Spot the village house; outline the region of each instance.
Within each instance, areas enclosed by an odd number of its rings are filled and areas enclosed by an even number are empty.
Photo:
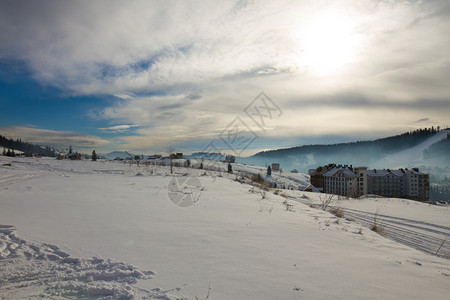
[[[224,162],[227,163],[235,163],[236,159],[235,156],[229,155],[228,154],[225,158]]]
[[[170,159],[183,159],[183,153],[173,153],[171,154],[170,155]]]
[[[272,163],[271,169],[273,170],[271,171],[280,171],[280,164],[278,163]]]

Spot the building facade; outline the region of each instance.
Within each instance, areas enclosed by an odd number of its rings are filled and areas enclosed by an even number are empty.
[[[368,175],[370,179],[368,182],[368,193],[370,194],[381,195],[387,197],[404,197],[407,195],[406,188],[406,172],[403,170],[378,170],[374,169],[372,170],[368,170]]]
[[[387,169],[380,170],[374,169],[368,170],[367,167],[358,167],[354,168],[350,165],[340,165],[330,164],[309,171],[312,185],[326,193],[335,194],[350,197],[358,197],[367,194],[373,194],[388,197],[396,197],[405,198],[422,201],[427,201],[429,198],[429,177],[428,173],[420,172],[418,168],[393,170]]]
[[[340,166],[335,166],[323,173],[323,191],[327,193],[351,197],[358,197],[363,195],[367,193],[367,167],[358,167],[354,168],[351,166],[344,165],[344,166],[338,165]]]

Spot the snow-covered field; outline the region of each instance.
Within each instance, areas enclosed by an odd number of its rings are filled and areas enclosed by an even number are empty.
[[[189,299],[444,299],[448,297],[450,278],[449,248],[445,240],[449,235],[450,219],[449,207],[432,206],[407,200],[375,198],[335,201],[332,206],[343,206],[346,217],[342,219],[309,205],[321,203],[318,194],[295,191],[280,191],[288,198],[234,181],[239,175],[174,167],[175,177],[171,175],[168,167],[133,165],[117,162],[63,161],[47,158],[14,158],[0,157],[0,297],[7,299],[28,298]],[[283,174],[272,175],[277,184],[304,186],[308,182],[304,174]],[[371,222],[376,211],[388,238],[376,234],[360,224]],[[253,167],[233,165],[234,172],[251,171]],[[419,249],[426,243],[428,249]]]

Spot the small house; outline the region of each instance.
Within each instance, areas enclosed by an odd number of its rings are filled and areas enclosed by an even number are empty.
[[[67,154],[67,158],[73,160],[80,160],[82,159],[81,154],[77,153],[72,153],[68,155]]]
[[[224,162],[227,163],[235,163],[235,156],[229,155],[228,154],[225,158]]]
[[[323,189],[321,188],[316,188],[314,185],[310,184],[304,189],[302,190],[308,192],[322,193],[323,191]]]

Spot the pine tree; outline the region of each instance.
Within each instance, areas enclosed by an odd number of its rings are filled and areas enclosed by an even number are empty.
[[[33,153],[31,149],[31,145],[29,143],[25,152],[25,156],[28,157],[32,157],[33,155]]]
[[[267,171],[267,175],[270,176],[271,176],[271,171],[272,171],[270,166],[268,166]]]
[[[92,161],[96,161],[97,159],[96,151],[94,150],[93,149],[92,156]]]
[[[230,163],[228,163],[228,173],[232,173],[232,167]]]
[[[73,152],[72,147],[70,144],[69,149],[69,150],[68,154],[72,154],[72,150]]]

